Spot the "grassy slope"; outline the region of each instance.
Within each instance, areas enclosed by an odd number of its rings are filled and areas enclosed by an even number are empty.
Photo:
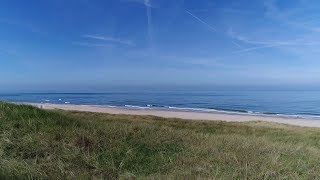
[[[154,178],[158,179],[177,178],[219,178],[228,179],[232,178],[267,179],[307,179],[320,178],[320,130],[267,123],[237,123],[184,121],[175,119],[166,119],[149,116],[133,116],[78,112],[50,111],[40,110],[29,106],[0,103],[0,178],[61,178],[102,178],[106,179],[121,178]]]

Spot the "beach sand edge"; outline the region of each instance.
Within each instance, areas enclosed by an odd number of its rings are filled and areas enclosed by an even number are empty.
[[[214,121],[237,122],[242,122],[261,121],[277,123],[300,126],[305,127],[320,127],[320,120],[303,118],[278,117],[272,116],[254,115],[238,114],[234,114],[215,112],[195,112],[185,111],[169,110],[147,109],[136,109],[116,107],[111,107],[91,105],[83,105],[61,104],[52,104],[44,103],[46,104],[36,103],[21,103],[24,104],[31,105],[39,108],[51,110],[54,109],[58,109],[70,111],[75,111],[92,112],[113,114],[136,115],[148,115],[166,118],[175,118],[187,120],[199,120]]]

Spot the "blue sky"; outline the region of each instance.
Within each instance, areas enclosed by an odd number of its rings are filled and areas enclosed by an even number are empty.
[[[1,0],[0,12],[0,90],[5,91],[96,91],[116,87],[233,87],[255,87],[268,88],[272,87],[309,88],[316,88],[320,82],[320,1],[314,0],[196,0],[35,0],[24,1]]]

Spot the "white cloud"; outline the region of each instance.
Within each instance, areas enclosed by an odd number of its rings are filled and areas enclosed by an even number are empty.
[[[108,44],[101,44],[95,43],[81,42],[72,42],[72,44],[81,46],[90,47],[112,47],[112,45]]]
[[[96,35],[82,35],[83,38],[87,38],[92,39],[104,41],[108,42],[121,44],[125,45],[134,46],[134,43],[130,41],[126,40],[118,39],[113,37],[109,37]]]

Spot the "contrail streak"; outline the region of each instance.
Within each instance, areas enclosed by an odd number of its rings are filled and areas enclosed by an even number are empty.
[[[261,49],[270,48],[279,46],[283,46],[283,44],[269,44],[271,45],[261,46],[255,47],[244,49],[237,51],[232,52],[232,54],[238,54],[246,52],[255,51]]]
[[[152,16],[151,9],[150,0],[144,0],[144,4],[146,8],[148,28],[148,39],[150,44],[154,43],[153,42],[153,36],[152,21]]]
[[[233,40],[231,40],[232,43],[239,48],[242,49],[244,47],[241,46]]]
[[[190,12],[191,11],[185,10],[186,12],[187,13],[200,22],[205,25],[210,29],[214,31],[216,31],[216,29],[201,19]]]

